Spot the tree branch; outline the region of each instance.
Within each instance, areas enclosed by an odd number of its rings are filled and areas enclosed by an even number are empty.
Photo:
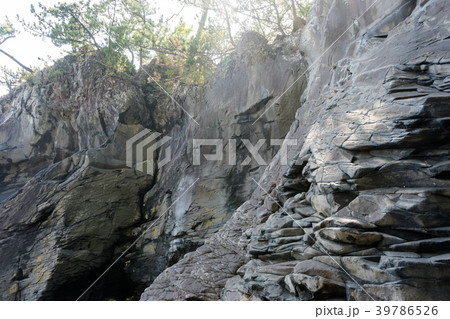
[[[10,35],[0,41],[0,45],[1,45],[8,40],[8,39],[13,38],[16,36],[14,35]]]
[[[97,42],[95,38],[88,28],[78,19],[70,9],[69,12],[72,18],[75,19],[86,32],[93,42],[94,45],[100,52],[101,48]]]
[[[275,2],[276,1],[272,1],[273,6],[276,14],[277,20],[277,25],[279,30],[284,37],[286,35],[281,24],[281,18],[279,13],[278,8]]]
[[[8,57],[20,66],[27,71],[31,73],[33,73],[33,70],[30,68],[26,66],[19,61],[11,55],[1,49],[0,48],[0,53],[2,53]]]
[[[234,48],[236,45],[233,39],[231,30],[231,26],[227,9],[226,8],[225,4],[223,4],[223,7],[226,19],[228,33],[230,40],[231,43]]]

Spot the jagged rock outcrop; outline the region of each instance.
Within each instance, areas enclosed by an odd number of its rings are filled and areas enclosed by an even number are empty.
[[[141,300],[167,299],[234,300],[314,300],[324,299],[371,300],[449,300],[449,254],[449,142],[450,10],[445,1],[401,1],[372,3],[367,1],[349,4],[341,1],[316,1],[299,45],[305,52],[311,67],[303,104],[299,109],[287,137],[298,139],[297,160],[287,170],[275,164],[278,158],[268,167],[259,182],[265,190],[257,189],[251,199],[238,208],[230,220],[203,246],[163,272],[141,296]]]
[[[196,300],[430,300],[449,299],[450,157],[449,129],[450,73],[450,10],[445,1],[431,0],[364,1],[352,2],[325,0],[315,2],[302,32],[277,39],[272,45],[255,32],[245,33],[233,54],[226,59],[204,86],[177,85],[173,91],[173,100],[147,80],[151,65],[135,74],[113,75],[100,63],[101,53],[82,61],[68,56],[0,100],[0,299],[5,300],[75,299],[121,255],[121,259],[84,295],[84,299]],[[170,136],[171,161],[147,174],[126,166],[126,141],[146,128]],[[223,139],[224,160],[193,163],[193,139]],[[258,150],[267,166],[252,160],[244,142],[285,138],[297,141],[297,145],[287,147],[289,165],[282,165],[282,152],[267,142]],[[232,140],[236,141],[236,166],[228,163]],[[218,152],[213,146],[203,149],[204,154]],[[164,157],[163,151],[156,153],[156,160]]]
[[[136,95],[135,88],[129,83],[118,78],[107,77],[103,66],[94,62],[94,59],[79,63],[75,57],[68,57],[58,62],[53,68],[47,69],[40,73],[26,84],[8,96],[3,97],[0,102],[1,111],[0,130],[0,164],[2,168],[0,178],[0,200],[4,200],[15,192],[40,170],[73,154],[78,151],[101,146],[113,136],[120,110],[127,96]],[[121,91],[110,89],[119,86],[123,87]]]
[[[23,85],[1,100],[3,112],[0,119],[1,145],[1,169],[2,177],[0,192],[4,195],[0,204],[0,239],[1,271],[0,297],[6,300],[72,299],[86,289],[90,282],[111,259],[117,246],[134,238],[133,228],[143,222],[142,203],[144,195],[154,184],[153,176],[131,170],[124,170],[126,140],[141,130],[158,107],[151,108],[141,88],[129,75],[122,78],[107,76],[108,69],[98,61],[102,55],[96,55],[80,63],[73,57],[68,57],[58,62],[55,67],[40,72],[29,84]]]
[[[141,231],[148,229],[135,251],[125,258],[125,271],[135,281],[143,284],[143,288],[170,265],[176,262],[185,254],[199,247],[228,221],[233,213],[252,193],[257,186],[251,179],[259,179],[266,166],[252,161],[245,165],[245,161],[250,155],[243,143],[246,138],[254,145],[260,139],[267,141],[258,151],[267,164],[280,146],[270,146],[269,140],[283,138],[288,131],[305,86],[305,80],[293,81],[307,69],[304,58],[296,44],[298,37],[281,39],[269,46],[265,38],[253,31],[244,34],[233,54],[226,60],[213,77],[204,87],[179,88],[176,98],[195,120],[187,116],[165,134],[173,138],[168,145],[172,145],[172,161],[158,170],[156,186],[145,195],[145,210],[149,222],[141,226]],[[203,157],[199,166],[193,163],[193,139],[221,139],[223,143],[223,161],[206,161]],[[236,165],[229,164],[231,139],[236,142]],[[198,177],[196,184],[171,209],[170,207]],[[216,153],[216,147],[202,147],[202,154]],[[273,104],[270,110],[264,114],[265,109]],[[259,116],[260,121],[252,125]]]
[[[297,108],[306,81],[292,81],[307,68],[294,38],[283,39],[271,45],[257,33],[246,33],[235,52],[220,68],[206,86],[179,86],[174,89],[175,102],[152,84],[147,84],[147,70],[119,77],[110,75],[107,68],[99,62],[101,54],[80,62],[71,57],[65,58],[54,67],[40,73],[32,80],[1,100],[1,185],[0,224],[1,298],[5,300],[75,299],[141,234],[145,234],[105,277],[84,295],[85,299],[118,299],[136,298],[157,275],[184,255],[200,246],[226,222],[234,211],[250,196],[256,186],[249,181],[259,178],[265,168],[254,164],[235,166],[220,162],[203,162],[201,166],[192,164],[192,139],[211,138],[236,139],[237,160],[240,164],[248,155],[241,139],[260,138],[271,139],[284,137]],[[160,132],[171,138],[172,159],[166,166],[158,167],[148,175],[126,167],[126,141],[145,128]],[[258,151],[267,162],[275,152],[276,148],[266,145]],[[201,180],[178,202],[174,202],[197,177]],[[268,114],[262,114],[266,105],[277,102]],[[256,128],[250,124],[260,115],[262,119]],[[278,96],[289,88],[279,101]]]

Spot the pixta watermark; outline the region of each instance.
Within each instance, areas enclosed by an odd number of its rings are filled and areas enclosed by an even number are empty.
[[[262,148],[267,149],[267,145],[272,147],[279,146],[279,165],[288,165],[288,148],[292,146],[297,146],[297,139],[260,139],[253,143],[248,139],[192,139],[192,165],[198,166],[205,161],[216,161],[221,162],[225,165],[240,165],[242,166],[251,165],[253,159],[260,166],[269,165],[260,154]],[[145,129],[126,141],[126,165],[131,168],[135,167],[136,170],[152,175],[156,166],[160,168],[170,162],[172,158],[171,147],[169,142],[172,137],[164,136],[160,133]],[[241,162],[237,160],[238,143],[242,143],[248,154]],[[161,158],[155,164],[156,152],[161,148]],[[206,147],[210,151],[205,151]]]
[[[170,141],[171,137],[164,136],[160,133],[145,129],[126,141],[126,165],[131,168],[135,167],[139,171],[152,175],[155,170],[155,165],[154,161],[155,157],[155,152]],[[164,151],[164,155],[162,159],[157,162],[158,167],[162,167],[171,161],[171,149],[170,145],[166,145]]]

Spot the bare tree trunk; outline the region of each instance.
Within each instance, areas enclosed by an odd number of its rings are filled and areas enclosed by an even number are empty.
[[[271,2],[276,14],[277,20],[277,25],[279,30],[284,37],[286,34],[283,29],[281,22],[281,19],[276,2],[274,1],[276,0],[272,0]]]
[[[110,28],[111,30],[115,23],[116,13],[117,1],[116,0],[114,1],[113,16],[110,23]],[[108,47],[111,48],[111,34],[112,33],[108,32]],[[108,10],[109,12],[109,9]]]
[[[227,28],[230,40],[231,43],[234,48],[236,46],[232,36],[230,20],[229,21],[229,17],[225,4],[223,4],[223,6],[225,14],[227,24]]]
[[[141,69],[143,65],[144,53],[143,48],[142,46],[139,50],[139,66]],[[146,26],[147,22],[146,15],[147,14],[144,7],[142,14],[142,18],[143,26]]]
[[[294,0],[291,0],[291,8],[294,22],[295,20],[298,16],[297,15],[296,9],[295,2]]]
[[[257,10],[255,8],[251,2],[250,3],[250,4],[253,10],[256,17],[256,20],[261,33],[265,38],[267,38],[266,33],[265,35],[264,29],[261,24],[261,19],[259,15]]]
[[[211,0],[203,0],[202,10],[203,8],[202,14],[197,31],[196,35],[190,46],[189,54],[188,57],[187,61],[188,63],[192,63],[198,51],[198,46],[200,39],[202,33],[205,27],[206,23]]]
[[[194,41],[195,43],[196,45],[200,39],[201,34],[203,31],[205,27],[209,9],[211,0],[204,0],[203,5],[203,10],[202,14]]]
[[[135,58],[133,50],[129,47],[128,48],[129,53],[130,51],[131,59],[131,64],[134,65]]]
[[[26,66],[19,61],[11,55],[1,49],[0,48],[0,53],[2,53],[8,57],[20,66],[27,71],[31,73],[33,73],[33,70],[30,68]]]
[[[69,10],[69,13],[74,20],[78,22],[78,23],[85,31],[88,35],[89,37],[92,41],[94,45],[97,49],[99,51],[101,51],[102,48],[101,47],[97,42],[93,34],[92,33],[82,22],[73,12]]]

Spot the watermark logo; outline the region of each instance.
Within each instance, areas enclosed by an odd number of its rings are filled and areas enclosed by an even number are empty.
[[[202,152],[201,151],[201,146],[215,146],[215,153],[211,154],[202,154],[207,161],[224,161],[224,140],[220,139],[193,139],[193,165],[200,165]],[[266,161],[263,158],[260,153],[260,149],[268,143],[267,139],[259,139],[254,145],[249,139],[240,139],[249,154],[239,165],[245,166],[250,165],[253,159],[259,166],[267,165]],[[297,139],[270,139],[269,141],[270,146],[280,146],[279,155],[279,165],[288,165],[288,146],[297,146]],[[227,148],[228,158],[226,164],[231,165],[237,165],[237,158],[236,154],[237,150],[237,139],[228,139]]]
[[[192,163],[195,167],[201,165],[202,158],[207,161],[216,161],[224,163],[226,165],[236,165],[245,166],[250,165],[253,161],[262,166],[268,165],[261,154],[262,148],[267,152],[267,144],[280,147],[278,153],[278,161],[280,165],[288,165],[288,147],[297,145],[297,139],[259,139],[254,145],[249,139],[230,139],[226,140],[220,139],[192,139]],[[159,169],[171,161],[171,149],[170,144],[166,145],[172,138],[168,136],[164,136],[160,133],[145,129],[126,141],[126,165],[131,168],[135,167],[135,169],[150,175],[154,174],[156,164]],[[243,145],[246,150],[247,156],[237,164],[237,148],[238,142]],[[156,151],[163,147],[160,158],[155,164],[157,155]],[[202,147],[208,147],[210,151],[202,152]]]
[[[126,141],[126,166],[131,168],[135,167],[136,170],[153,176],[155,169],[155,165],[154,161],[156,157],[155,152],[166,144],[172,138],[168,136],[164,136],[160,133],[145,129],[132,137]],[[171,149],[170,145],[166,145],[164,151],[164,157],[156,163],[159,168],[170,162],[171,158]]]

